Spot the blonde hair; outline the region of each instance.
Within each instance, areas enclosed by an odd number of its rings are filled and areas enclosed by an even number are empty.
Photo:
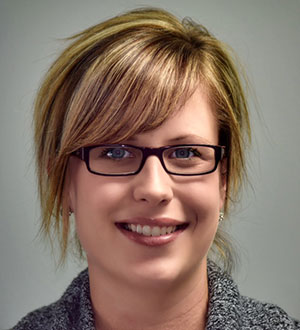
[[[236,199],[245,171],[244,152],[250,133],[247,105],[239,75],[227,48],[201,25],[195,23],[189,19],[179,20],[168,12],[158,9],[149,8],[131,11],[94,26],[70,38],[73,42],[58,58],[50,68],[41,86],[36,100],[34,117],[36,157],[39,189],[42,214],[41,230],[49,237],[53,236],[59,240],[61,249],[61,262],[66,256],[70,227],[68,203],[64,193],[68,160],[72,152],[83,146],[106,142],[113,143],[120,142],[138,133],[149,131],[159,126],[182,106],[199,84],[208,89],[212,101],[216,107],[216,117],[219,127],[219,144],[226,146],[227,169],[227,193],[224,213],[228,212],[230,202]],[[214,248],[219,254],[228,270],[232,264],[232,255],[229,242],[219,230],[214,241]]]

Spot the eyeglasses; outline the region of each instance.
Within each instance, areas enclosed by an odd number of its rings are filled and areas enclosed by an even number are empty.
[[[85,162],[89,172],[97,175],[110,176],[126,176],[138,174],[142,169],[148,157],[152,155],[158,157],[165,171],[170,174],[175,175],[188,176],[208,174],[215,171],[220,161],[224,156],[225,151],[225,147],[212,145],[198,144],[191,144],[167,146],[156,148],[141,147],[121,144],[108,144],[95,146],[83,147],[72,153]]]

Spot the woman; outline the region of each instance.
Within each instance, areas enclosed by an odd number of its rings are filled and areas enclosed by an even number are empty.
[[[13,329],[252,329],[300,329],[300,324],[278,307],[241,296],[229,274],[233,261],[230,245],[219,226],[228,213],[231,202],[235,200],[243,180],[245,167],[244,152],[250,138],[250,130],[247,105],[238,73],[224,45],[213,37],[204,27],[187,20],[181,22],[163,10],[145,9],[130,12],[97,25],[75,36],[72,44],[66,49],[49,70],[38,94],[35,110],[35,137],[39,185],[43,220],[42,229],[49,237],[56,236],[61,244],[61,262],[65,260],[69,239],[72,235],[70,215],[73,213],[80,251],[86,254],[88,268],[73,281],[59,301],[28,314]],[[209,254],[218,259],[224,268],[224,272],[208,258]]]

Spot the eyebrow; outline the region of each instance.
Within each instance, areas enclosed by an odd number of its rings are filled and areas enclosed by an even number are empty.
[[[183,134],[185,135],[180,135],[166,140],[166,144],[183,143],[187,143],[206,144],[212,144],[212,142],[202,137],[195,134]],[[126,140],[126,143],[136,143],[138,142],[138,138],[135,137],[137,136],[133,136]]]
[[[200,136],[193,134],[188,134],[186,135],[181,135],[174,138],[168,140],[169,143],[180,142],[194,142],[202,144],[211,144],[211,142],[204,138]]]

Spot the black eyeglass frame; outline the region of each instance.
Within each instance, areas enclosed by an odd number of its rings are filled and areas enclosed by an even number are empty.
[[[225,154],[225,146],[204,144],[185,144],[165,146],[157,148],[153,148],[136,146],[125,144],[102,144],[104,145],[99,145],[83,147],[80,148],[71,154],[77,157],[84,161],[89,172],[96,175],[107,176],[129,176],[138,174],[142,169],[148,157],[153,155],[158,157],[160,161],[162,166],[167,173],[172,175],[185,176],[192,176],[205,175],[213,172],[216,170],[219,163],[223,158]],[[113,174],[101,173],[93,171],[90,167],[89,160],[89,154],[91,150],[98,147],[103,147],[112,148],[125,147],[134,148],[142,151],[142,157],[141,162],[139,167],[136,171],[122,174]],[[208,147],[214,149],[215,159],[215,165],[213,169],[209,171],[203,173],[195,174],[183,174],[170,171],[166,168],[163,158],[163,152],[171,148],[190,147],[198,147],[196,146],[204,147]]]

